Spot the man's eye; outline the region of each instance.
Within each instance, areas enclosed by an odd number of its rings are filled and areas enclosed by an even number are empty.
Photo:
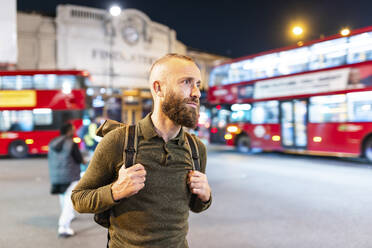
[[[191,80],[190,79],[186,79],[183,81],[187,84],[190,84],[191,82]]]

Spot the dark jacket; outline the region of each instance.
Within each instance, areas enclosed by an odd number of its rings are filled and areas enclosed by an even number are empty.
[[[65,136],[59,136],[51,141],[49,144],[48,161],[49,168],[49,172],[51,184],[67,184],[80,179],[80,168],[81,158],[79,162],[79,154],[81,156],[77,146],[72,139]]]

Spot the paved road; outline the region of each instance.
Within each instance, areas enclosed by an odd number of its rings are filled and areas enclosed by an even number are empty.
[[[202,247],[283,248],[359,247],[364,248],[372,247],[372,167],[360,161],[330,158],[299,156],[273,153],[251,154],[239,154],[225,148],[213,147],[209,149],[208,174],[214,197],[212,206],[206,213],[190,215],[190,232],[188,237],[190,246],[196,248]],[[46,158],[31,158],[23,160],[16,160],[1,158],[0,163],[0,213],[1,219],[0,234],[0,247],[18,248],[23,247],[66,247],[105,247],[106,234],[104,230],[93,223],[91,215],[80,215],[73,223],[73,227],[77,232],[77,236],[67,239],[57,239],[56,228],[59,211],[58,198],[50,195]]]

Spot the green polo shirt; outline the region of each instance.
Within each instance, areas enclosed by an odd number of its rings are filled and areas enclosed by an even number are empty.
[[[123,247],[127,248],[136,247],[188,247],[186,237],[188,230],[188,218],[190,209],[195,212],[200,212],[207,209],[211,205],[211,200],[207,203],[203,203],[199,198],[191,208],[189,204],[191,195],[187,182],[187,173],[194,167],[184,130],[182,129],[176,137],[166,142],[156,133],[154,126],[149,115],[137,124],[138,139],[136,159],[135,163],[141,163],[145,168],[147,173],[145,187],[135,195],[117,202],[112,199],[111,185],[116,179],[118,171],[123,163],[125,128],[118,128],[108,133],[99,144],[85,174],[73,191],[72,198],[75,208],[78,212],[91,213],[98,213],[111,208],[110,226],[109,230],[111,239],[109,247]],[[201,167],[201,171],[205,173],[206,163],[206,146],[197,138]]]

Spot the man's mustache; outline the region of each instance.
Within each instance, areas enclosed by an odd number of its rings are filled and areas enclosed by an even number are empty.
[[[183,101],[186,103],[194,103],[198,105],[200,104],[200,102],[198,98],[196,97],[189,97],[191,98],[187,98]]]

